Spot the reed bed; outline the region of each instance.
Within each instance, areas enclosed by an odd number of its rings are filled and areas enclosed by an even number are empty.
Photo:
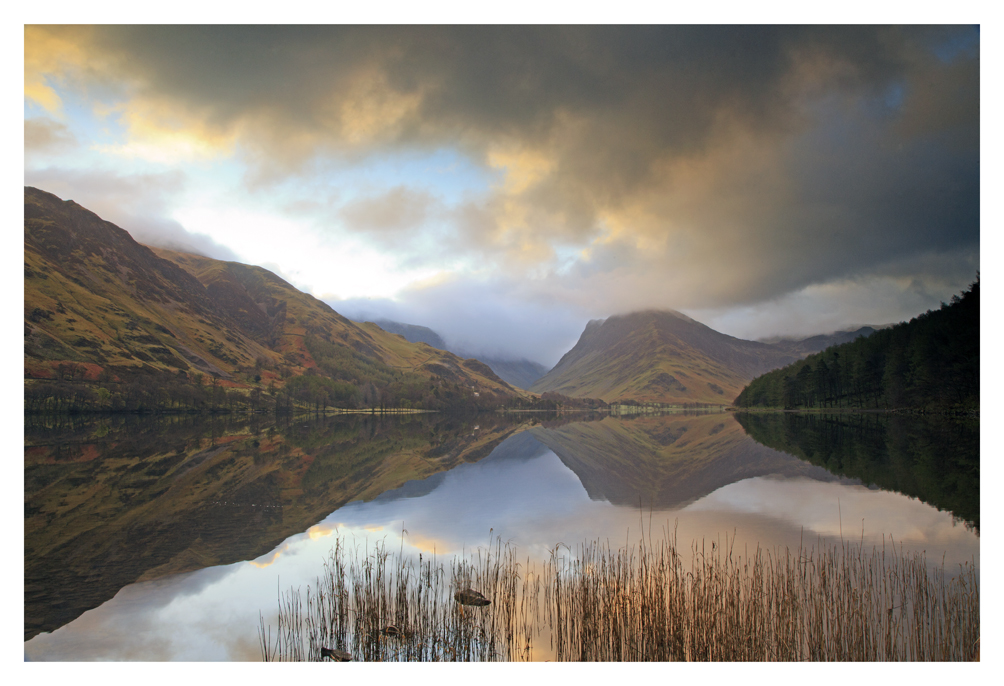
[[[325,562],[323,575],[305,593],[291,589],[280,595],[277,631],[260,621],[259,637],[264,660],[321,661],[323,648],[348,652],[357,661],[506,661],[529,660],[532,648],[531,637],[539,623],[536,613],[536,600],[540,595],[541,580],[532,574],[521,575],[526,566],[516,560],[514,548],[497,540],[494,546],[450,561],[449,578],[443,564],[420,555],[416,564],[401,553],[392,562],[383,542],[360,556],[358,548],[349,553],[340,537]],[[491,599],[487,607],[464,606],[455,601],[455,594],[471,588]]]
[[[262,621],[259,631],[264,660],[322,660],[321,648],[343,650],[354,660],[488,661],[540,659],[541,654],[561,661],[953,661],[978,659],[979,585],[975,564],[963,564],[953,576],[943,566],[930,568],[923,554],[907,553],[892,544],[870,549],[845,542],[832,547],[743,551],[738,555],[732,543],[692,544],[684,561],[673,533],[662,540],[614,549],[598,542],[556,547],[538,572],[530,560],[518,564],[514,547],[497,540],[492,547],[450,560],[448,569],[435,559],[406,560],[402,552],[392,561],[382,544],[360,556],[358,548],[349,561],[343,541],[339,538],[314,589],[290,590],[280,596],[277,632]],[[487,607],[463,607],[453,597],[462,589],[476,589],[492,601]]]

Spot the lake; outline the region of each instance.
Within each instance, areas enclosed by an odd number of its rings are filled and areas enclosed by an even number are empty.
[[[292,418],[171,416],[25,417],[25,658],[32,660],[259,660],[258,619],[275,624],[278,592],[314,584],[336,537],[365,553],[382,541],[388,550],[446,560],[487,547],[500,537],[525,558],[543,561],[556,546],[608,540],[613,547],[674,535],[684,549],[693,543],[727,545],[738,551],[825,546],[844,540],[920,552],[949,572],[967,561],[979,568],[979,422],[869,415],[683,413],[621,417],[602,415],[350,415]]]

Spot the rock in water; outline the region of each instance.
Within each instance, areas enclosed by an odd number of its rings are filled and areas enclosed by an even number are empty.
[[[455,593],[455,599],[459,604],[464,605],[481,607],[489,605],[491,601],[486,599],[484,595],[477,591],[468,588]]]
[[[339,662],[351,661],[351,654],[342,650],[334,649],[330,649],[322,646],[320,650],[322,659],[329,658],[334,661]]]

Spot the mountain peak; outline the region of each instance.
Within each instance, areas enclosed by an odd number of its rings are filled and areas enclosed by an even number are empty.
[[[589,322],[576,344],[551,371],[530,388],[535,392],[554,391],[574,397],[597,397],[609,402],[629,400],[675,403],[694,402],[729,403],[751,378],[792,361],[798,356],[762,343],[741,340],[716,331],[677,311],[648,309]]]

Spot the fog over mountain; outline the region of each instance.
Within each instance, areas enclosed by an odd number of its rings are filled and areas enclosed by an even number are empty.
[[[399,300],[379,299],[324,300],[335,309],[353,321],[372,321],[385,320],[428,327],[442,337],[447,349],[476,356],[507,360],[527,359],[550,369],[575,342],[590,317],[575,311],[536,303],[519,305],[514,303],[506,291],[488,284],[469,281],[458,281],[407,292]]]

